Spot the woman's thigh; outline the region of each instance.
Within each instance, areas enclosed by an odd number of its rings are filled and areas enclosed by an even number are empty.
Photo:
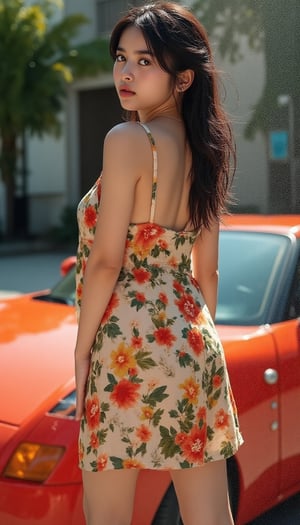
[[[133,509],[136,484],[139,470],[127,469],[125,470],[116,470],[100,472],[91,472],[83,471],[82,475],[84,499],[83,503],[86,520],[87,525],[130,525]]]
[[[171,476],[173,481],[179,504],[181,514],[184,525],[233,525],[233,520],[230,509],[228,493],[226,463],[223,459],[195,468],[171,471]]]

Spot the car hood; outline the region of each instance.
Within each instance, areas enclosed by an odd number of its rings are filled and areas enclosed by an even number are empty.
[[[75,343],[77,325],[74,307],[37,300],[28,295],[0,301],[0,368],[1,372],[0,391],[0,421],[18,426],[43,404],[47,402],[55,392],[64,387],[74,377],[73,364],[73,355]]]

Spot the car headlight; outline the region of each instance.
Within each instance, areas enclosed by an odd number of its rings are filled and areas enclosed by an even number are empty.
[[[75,415],[76,403],[76,392],[75,390],[60,400],[59,401],[51,410],[49,410],[48,414],[70,418],[74,419]]]
[[[23,442],[18,445],[5,468],[3,474],[4,476],[16,479],[38,482],[42,483],[46,480],[54,469],[64,453],[64,447],[47,445],[29,442]]]

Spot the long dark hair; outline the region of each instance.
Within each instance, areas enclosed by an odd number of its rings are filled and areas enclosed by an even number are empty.
[[[178,74],[187,69],[194,70],[194,79],[192,85],[183,93],[181,111],[192,156],[191,176],[192,180],[189,198],[189,205],[191,220],[195,228],[209,227],[212,220],[219,219],[226,208],[232,176],[234,172],[236,159],[234,144],[230,122],[221,104],[218,86],[219,75],[213,60],[212,53],[207,34],[203,26],[189,10],[172,2],[155,2],[144,6],[133,8],[117,23],[112,32],[110,42],[110,52],[114,60],[122,33],[127,27],[132,25],[140,29],[150,50],[154,55],[161,68],[170,74],[175,87]],[[131,112],[128,120],[138,120],[137,112]]]

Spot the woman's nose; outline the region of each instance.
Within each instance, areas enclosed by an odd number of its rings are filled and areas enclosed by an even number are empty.
[[[124,66],[122,70],[122,76],[123,80],[129,81],[133,79],[133,74],[132,69],[129,64],[128,61]]]

